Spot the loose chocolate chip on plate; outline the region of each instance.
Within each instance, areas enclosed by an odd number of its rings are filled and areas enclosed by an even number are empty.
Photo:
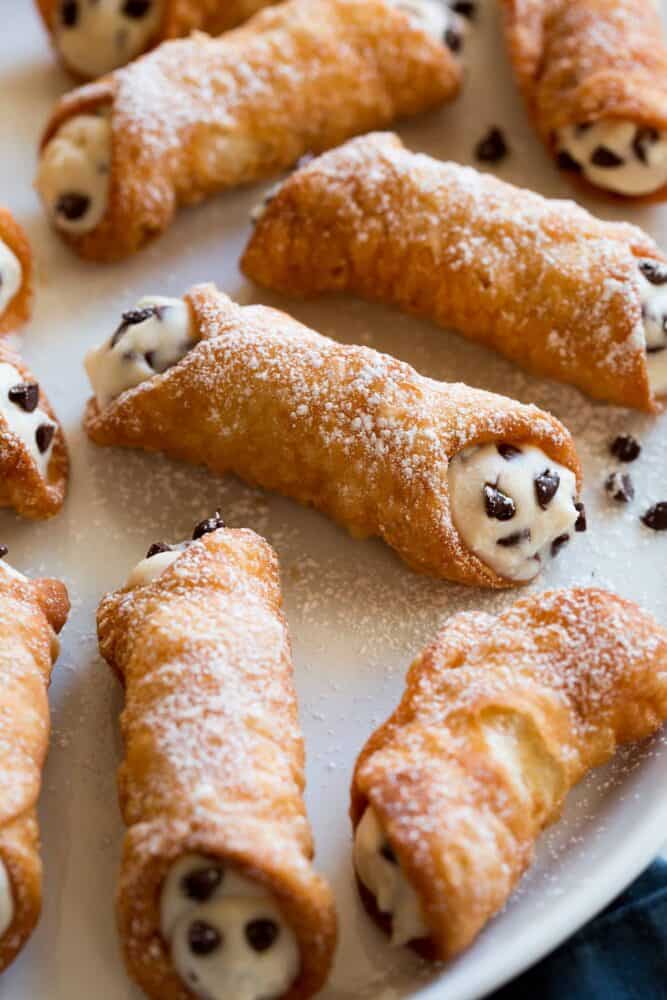
[[[38,449],[42,454],[47,451],[52,441],[55,431],[55,425],[45,423],[39,425],[35,433],[35,437]]]
[[[619,503],[627,503],[633,499],[635,495],[634,486],[630,476],[626,473],[614,472],[610,474],[605,482],[605,488],[607,492],[613,500]]]
[[[534,483],[537,503],[542,510],[546,510],[551,501],[557,493],[560,483],[560,478],[557,472],[546,469],[543,473],[535,478]]]
[[[9,550],[7,546],[3,544],[0,544],[0,559],[4,558],[7,555]]]
[[[606,168],[614,168],[624,165],[624,160],[618,154],[604,145],[600,145],[595,148],[591,157],[591,163],[595,166]]]
[[[443,39],[448,48],[455,54],[461,51],[463,43],[463,38],[461,33],[456,28],[448,26],[444,33]]]
[[[258,918],[247,923],[245,927],[245,935],[248,942],[254,950],[261,953],[268,950],[274,943],[278,937],[280,932],[279,925],[273,920],[269,918]]]
[[[647,510],[641,518],[641,521],[649,528],[656,531],[663,531],[667,530],[667,501],[662,501],[655,504]]]
[[[514,547],[518,545],[523,541],[530,540],[531,534],[530,529],[524,529],[514,533],[499,539],[498,539],[496,544],[502,547]]]
[[[497,450],[503,459],[510,461],[522,454],[521,448],[505,443],[497,444]]]
[[[635,461],[641,453],[641,446],[633,436],[629,435],[619,435],[614,440],[610,446],[610,451],[620,462],[629,463]]]
[[[512,498],[502,492],[497,486],[487,483],[483,488],[485,510],[488,517],[502,522],[510,520],[515,516],[516,510],[516,506]]]
[[[389,843],[385,843],[382,847],[380,851],[381,856],[389,862],[393,864],[398,864],[397,859],[395,854],[392,848]]]
[[[583,502],[579,501],[574,503],[575,510],[578,512],[578,516],[574,526],[575,532],[585,532],[587,529],[587,520],[585,506]]]
[[[220,865],[210,865],[204,868],[198,869],[184,876],[181,883],[185,895],[190,899],[202,902],[207,901],[221,884],[225,873]]]
[[[553,540],[551,547],[551,554],[552,558],[556,557],[565,545],[569,542],[570,538],[569,534],[565,533]]]
[[[9,400],[17,405],[26,412],[31,413],[36,409],[39,399],[39,387],[37,383],[19,383],[9,389],[8,394]]]
[[[647,150],[659,140],[659,133],[657,129],[649,126],[641,126],[637,128],[632,145],[633,150],[638,160],[644,164],[648,165],[648,159]]]
[[[221,946],[223,939],[221,934],[216,928],[204,921],[200,920],[195,920],[190,925],[188,931],[188,941],[189,947],[192,953],[203,956],[211,953]]]
[[[509,150],[502,131],[496,127],[492,127],[482,139],[477,144],[475,148],[475,156],[478,161],[490,163],[498,163],[507,156]]]
[[[667,284],[667,265],[659,261],[650,259],[644,259],[639,262],[639,268],[643,275],[651,284],[658,285]]]
[[[140,19],[146,16],[150,10],[152,5],[152,0],[126,0],[122,8],[122,14],[129,18],[136,19]]]
[[[78,3],[77,0],[65,0],[61,8],[61,20],[64,27],[71,28],[75,27],[78,21],[79,13]]]
[[[455,0],[451,5],[451,9],[456,13],[470,20],[474,20],[476,13],[476,3],[472,0]]]
[[[204,535],[225,527],[225,522],[217,511],[214,516],[208,518],[203,520],[196,525],[193,531],[192,539],[196,540]]]
[[[557,152],[556,163],[559,169],[574,173],[582,173],[582,167],[580,163],[572,157],[570,153],[564,150]]]
[[[171,551],[171,547],[169,544],[162,542],[156,542],[151,545],[146,554],[145,558],[149,559],[158,554],[165,552]]]
[[[61,195],[57,200],[55,206],[55,213],[62,216],[69,221],[76,221],[84,217],[91,205],[91,200],[87,195],[76,192],[68,192]]]

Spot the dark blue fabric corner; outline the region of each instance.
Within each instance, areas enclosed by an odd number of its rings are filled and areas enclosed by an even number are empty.
[[[656,862],[632,885],[594,919],[544,960],[492,995],[491,1000],[667,1000],[667,861]]]

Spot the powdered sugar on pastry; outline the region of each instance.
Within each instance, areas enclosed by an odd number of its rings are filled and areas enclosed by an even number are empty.
[[[667,136],[661,131],[627,121],[600,121],[571,125],[559,131],[557,142],[559,167],[582,173],[593,185],[628,196],[639,196],[649,194],[662,188],[667,182]]]
[[[56,424],[43,409],[39,407],[39,386],[35,383],[26,383],[18,370],[11,365],[3,362],[0,366],[0,413],[5,418],[9,432],[15,435],[22,443],[37,467],[41,476],[46,477],[52,450]]]
[[[146,49],[159,28],[163,13],[163,0],[64,0],[60,1],[54,34],[55,42],[67,66],[83,77],[97,78],[130,61]]]
[[[4,312],[21,287],[23,275],[21,263],[16,255],[8,245],[0,239],[0,315]]]

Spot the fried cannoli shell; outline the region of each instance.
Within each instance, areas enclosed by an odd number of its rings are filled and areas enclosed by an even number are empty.
[[[451,519],[446,471],[450,459],[467,447],[492,441],[532,444],[582,478],[571,434],[554,417],[537,408],[460,384],[442,384],[421,376],[407,364],[362,346],[340,344],[316,333],[282,312],[261,306],[239,306],[211,285],[200,285],[187,294],[200,342],[173,368],[125,392],[101,411],[94,399],[89,401],[83,425],[94,443],[159,451],[219,473],[234,473],[247,482],[278,492],[326,513],[357,537],[381,536],[415,570],[473,585],[508,587],[517,583],[501,577],[466,549]],[[390,428],[388,447],[379,446],[385,425]]]
[[[651,0],[502,0],[507,47],[517,82],[537,131],[553,156],[557,152],[556,131],[566,126],[603,120],[623,120],[667,132],[667,47],[663,40],[663,28],[658,5]],[[667,195],[667,184],[657,191],[634,201],[663,201]],[[600,195],[601,190],[578,175],[571,179]],[[624,195],[604,192],[607,196],[618,199]]]
[[[217,192],[269,176],[295,163],[304,154],[321,152],[354,135],[433,108],[458,94],[462,70],[447,47],[414,24],[406,14],[380,0],[290,0],[260,12],[246,25],[215,39],[199,33],[185,40],[164,43],[148,55],[97,82],[70,92],[59,101],[44,133],[43,147],[69,117],[110,108],[112,139],[109,203],[101,224],[84,235],[60,234],[82,257],[102,261],[118,260],[136,251],[167,228],[179,206],[196,203]]]
[[[28,321],[32,312],[33,290],[33,284],[32,275],[33,267],[31,247],[25,233],[8,210],[0,205],[0,240],[6,244],[19,260],[22,270],[22,282],[21,286],[4,311],[0,312],[0,335],[13,332]]]
[[[409,880],[417,892],[430,936],[415,943],[418,951],[432,959],[448,960],[470,945],[487,921],[503,907],[534,855],[535,839],[544,828],[557,820],[568,791],[592,768],[607,762],[619,744],[643,740],[655,732],[667,716],[667,632],[639,607],[604,590],[577,588],[524,597],[499,617],[469,612],[455,616],[410,667],[401,704],[387,722],[372,735],[358,760],[352,784],[351,817],[355,829],[368,805],[372,805]],[[515,784],[502,756],[494,757],[485,738],[484,725],[503,724],[516,726],[522,763],[534,766],[524,772],[525,784]],[[362,893],[372,915],[378,916],[372,896]]]
[[[14,905],[13,919],[5,934],[0,937],[0,972],[11,963],[32,933],[40,915],[42,892],[42,867],[39,852],[39,833],[36,808],[48,745],[50,723],[47,696],[52,667],[58,652],[57,634],[64,625],[70,607],[66,589],[60,581],[51,579],[28,580],[0,568],[0,630],[2,637],[0,656],[0,674],[2,681],[0,708],[0,857],[8,873]]]
[[[46,477],[42,475],[20,438],[11,431],[4,416],[0,413],[0,507],[12,507],[20,516],[30,519],[44,519],[55,515],[61,508],[65,497],[69,474],[69,458],[63,430],[40,384],[39,405],[56,424],[51,454]],[[10,364],[18,370],[24,382],[31,383],[38,381],[25,363],[10,347],[0,341],[0,363]]]
[[[532,373],[575,385],[591,397],[652,412],[661,407],[650,391],[641,309],[638,258],[652,258],[665,264],[667,258],[648,235],[632,225],[599,221],[573,202],[547,199],[468,168],[407,151],[395,134],[374,134],[356,139],[299,169],[281,187],[260,218],[241,261],[243,273],[261,285],[298,297],[343,290],[392,305],[460,333],[501,353]]]
[[[128,970],[149,996],[166,1000],[191,996],[176,973],[159,930],[159,890],[170,866],[179,856],[193,852],[215,857],[268,888],[300,943],[301,973],[285,997],[294,1000],[308,997],[322,986],[329,970],[336,937],[336,921],[330,889],[311,867],[312,840],[303,802],[304,752],[298,722],[289,639],[282,612],[277,560],[269,544],[249,530],[219,530],[200,539],[154,582],[131,591],[119,591],[104,598],[97,613],[101,653],[125,682],[126,705],[121,722],[126,756],[119,773],[119,798],[127,830],[117,904],[119,928]]]

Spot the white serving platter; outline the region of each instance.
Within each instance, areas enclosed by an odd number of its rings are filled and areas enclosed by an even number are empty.
[[[613,765],[591,777],[572,796],[563,820],[542,839],[537,863],[511,902],[468,953],[447,969],[430,969],[408,954],[393,952],[363,912],[353,887],[347,814],[349,781],[355,757],[370,732],[395,705],[409,661],[445,618],[461,609],[500,610],[517,596],[469,590],[415,576],[378,542],[356,542],[321,516],[295,504],[160,458],[96,449],[85,439],[79,424],[88,390],[81,363],[85,350],[110,334],[122,312],[144,293],[180,294],[197,281],[211,280],[241,300],[280,305],[324,333],[398,354],[432,377],[466,381],[550,408],[572,428],[583,459],[590,527],[533,588],[581,583],[605,586],[637,601],[667,623],[667,539],[642,527],[637,516],[651,503],[667,497],[667,415],[656,420],[588,402],[575,390],[532,379],[481,348],[392,312],[349,300],[291,304],[247,285],[236,268],[258,189],[227,195],[181,215],[167,236],[134,259],[106,269],[80,263],[50,234],[31,186],[39,133],[53,101],[69,84],[54,63],[30,0],[0,0],[0,201],[11,207],[29,232],[37,258],[36,318],[22,336],[22,349],[46,388],[64,424],[72,454],[71,490],[64,511],[51,523],[31,524],[0,512],[0,540],[9,546],[11,562],[26,573],[63,576],[70,589],[73,605],[51,691],[53,737],[41,802],[46,904],[40,926],[18,961],[1,979],[0,997],[15,1000],[140,1000],[123,971],[116,938],[112,902],[122,834],[115,793],[115,770],[121,756],[116,720],[123,701],[117,684],[97,655],[93,614],[101,594],[120,583],[153,540],[185,538],[195,522],[218,507],[232,526],[249,526],[266,535],[279,552],[308,757],[308,803],[318,847],[318,864],[335,885],[342,937],[334,971],[324,996],[330,1000],[353,998],[471,1000],[484,995],[546,953],[610,900],[661,850],[667,828],[667,741],[664,735],[619,756]],[[499,171],[503,177],[553,196],[571,195],[530,131],[512,85],[500,41],[496,5],[481,0],[479,24],[471,39],[467,92],[457,105],[399,129],[409,145],[442,157],[471,162],[474,144],[491,124],[504,127],[513,153]],[[633,432],[643,441],[643,458],[632,467],[638,497],[627,509],[611,508],[601,486],[609,468],[608,441],[618,432]],[[591,200],[587,206],[608,218],[630,218],[667,243],[667,210],[656,208],[626,210]]]

